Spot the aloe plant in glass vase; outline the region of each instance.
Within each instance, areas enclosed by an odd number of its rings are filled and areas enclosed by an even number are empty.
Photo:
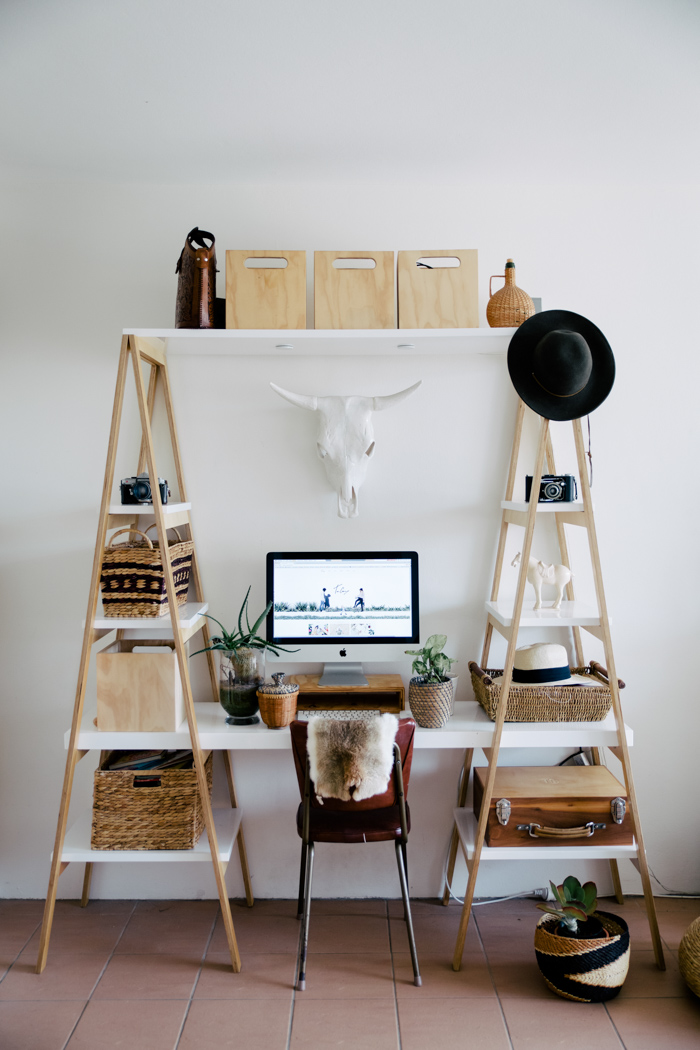
[[[257,690],[265,681],[265,655],[268,650],[276,655],[291,651],[271,643],[257,634],[271,607],[271,601],[251,626],[248,613],[249,586],[239,613],[236,630],[229,632],[215,617],[206,615],[221,628],[221,634],[211,638],[211,645],[195,652],[219,651],[219,701],[227,714],[226,723],[232,725],[247,725],[259,722]]]

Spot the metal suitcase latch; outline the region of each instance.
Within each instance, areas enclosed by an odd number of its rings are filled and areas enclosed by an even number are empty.
[[[500,824],[504,826],[508,824],[511,814],[511,801],[505,798],[502,798],[496,802],[495,809],[497,818]]]
[[[619,797],[615,797],[611,802],[611,815],[614,822],[618,824],[623,823],[626,813],[627,806],[625,798]]]

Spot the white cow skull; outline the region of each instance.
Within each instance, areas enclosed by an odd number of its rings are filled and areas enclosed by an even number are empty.
[[[390,395],[373,397],[357,396],[316,396],[293,393],[271,383],[271,387],[293,405],[318,412],[317,453],[324,463],[329,480],[338,493],[338,515],[345,518],[358,516],[358,490],[364,479],[369,461],[375,450],[372,420],[372,412],[391,407],[404,399],[421,385],[420,380],[411,387]]]

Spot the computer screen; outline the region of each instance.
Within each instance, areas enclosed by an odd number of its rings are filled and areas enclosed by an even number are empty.
[[[268,553],[267,558],[267,602],[273,602],[267,620],[267,639],[284,646],[412,643],[419,640],[418,556],[416,552],[360,552]]]

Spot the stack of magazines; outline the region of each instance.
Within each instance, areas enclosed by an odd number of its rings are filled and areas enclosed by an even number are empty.
[[[153,770],[177,769],[186,770],[193,768],[193,754],[191,750],[167,750],[137,751],[115,750],[110,752],[100,768],[104,771]]]

